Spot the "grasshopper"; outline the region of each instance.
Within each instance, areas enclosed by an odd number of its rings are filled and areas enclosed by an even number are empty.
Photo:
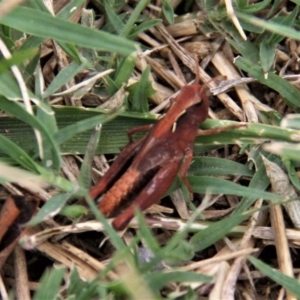
[[[134,216],[135,209],[145,210],[161,199],[170,187],[178,174],[191,192],[191,187],[186,179],[186,175],[193,156],[192,150],[195,138],[199,135],[214,134],[245,125],[234,125],[221,128],[216,128],[199,132],[199,125],[206,120],[208,115],[209,103],[205,89],[199,83],[183,86],[176,98],[171,101],[171,106],[164,116],[151,126],[143,126],[131,129],[128,133],[130,141],[133,133],[143,130],[149,129],[147,135],[143,138],[126,146],[115,160],[110,168],[94,187],[90,189],[89,194],[93,199],[97,199],[101,196],[98,206],[99,210],[107,217],[113,216],[126,204],[128,205],[121,213],[117,215],[112,224],[116,230],[123,230]]]

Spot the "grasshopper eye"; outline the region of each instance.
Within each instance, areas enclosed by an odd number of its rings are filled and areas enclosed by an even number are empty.
[[[203,89],[200,89],[198,93],[199,100],[198,103],[203,103],[203,99],[206,95],[203,96],[203,91],[204,93]]]
[[[207,85],[203,85],[200,89],[198,93],[199,96],[201,100],[201,102],[208,101],[209,93],[210,95],[209,90]]]

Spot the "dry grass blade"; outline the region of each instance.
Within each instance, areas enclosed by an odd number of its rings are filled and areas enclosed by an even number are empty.
[[[257,123],[258,119],[257,113],[253,104],[251,101],[251,98],[255,98],[250,92],[248,87],[244,84],[240,84],[234,88],[242,104],[243,110],[245,114],[247,121]],[[240,77],[238,73],[234,67],[226,58],[222,52],[218,52],[212,57],[212,62],[219,72],[227,78],[225,79],[236,79]]]
[[[199,17],[189,20],[187,20],[167,26],[166,29],[169,33],[169,34],[175,38],[178,37],[187,36],[191,36],[201,32],[201,24],[202,26],[201,18],[202,17],[199,13]]]
[[[285,208],[295,227],[295,228],[300,229],[300,202],[297,198],[297,195],[286,174],[282,170],[279,166],[274,163],[263,157],[263,160],[266,167],[266,171],[270,179],[272,188],[277,194],[285,196],[286,200],[283,204]]]
[[[54,244],[50,242],[45,241],[40,244],[37,247],[38,250],[65,266],[71,268],[75,265],[82,280],[91,280],[95,279],[100,271],[104,270],[105,266],[96,260],[86,253],[79,249],[67,243],[59,244]],[[40,230],[36,229],[30,228],[28,230],[28,234],[35,234]],[[118,277],[113,273],[109,273],[107,276],[112,279],[116,279]]]
[[[183,195],[182,190],[179,189],[172,193],[171,198],[173,203],[176,208],[177,211],[180,216],[181,219],[188,219],[190,215]]]
[[[31,299],[30,294],[30,290],[28,282],[28,273],[26,260],[24,250],[19,246],[17,246],[14,251],[15,257],[14,262],[15,272],[16,284],[15,282],[16,288],[16,295],[18,299],[22,299],[27,300]]]
[[[177,89],[183,86],[184,86],[184,84],[174,73],[167,69],[165,67],[155,60],[151,58],[146,56],[145,59],[151,67],[156,73],[160,78],[164,78],[171,86]]]
[[[291,277],[294,277],[292,260],[291,257],[288,243],[285,230],[285,225],[282,210],[280,205],[276,205],[273,201],[274,206],[273,204],[270,208],[271,224],[275,233],[276,231],[275,238],[275,243],[278,260],[279,269],[283,272],[282,273]],[[297,298],[292,294],[287,291],[287,300],[294,300]]]
[[[233,259],[237,257],[244,257],[250,254],[258,251],[258,249],[250,248],[246,248],[241,250],[236,250],[235,252],[223,254],[218,253],[215,257],[214,257],[197,262],[192,263],[189,265],[183,267],[179,267],[179,270],[185,271],[189,270],[200,269],[208,266],[211,265],[217,264],[223,261],[225,261]]]

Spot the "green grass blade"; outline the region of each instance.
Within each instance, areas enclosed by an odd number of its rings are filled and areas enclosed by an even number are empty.
[[[197,157],[197,156],[193,158],[193,162],[190,166],[189,171],[189,175],[199,176],[204,175],[210,175],[214,176],[227,175],[244,176],[248,176],[252,177],[254,172],[244,165],[230,160],[221,158],[213,157]]]
[[[168,272],[162,273],[164,272],[153,272],[153,271],[146,274],[145,279],[147,280],[150,287],[152,291],[159,292],[160,289],[168,284],[172,282],[198,282],[208,283],[212,281],[212,277],[206,275],[200,274],[193,272],[177,272],[179,271]]]
[[[116,111],[116,112],[108,114],[101,114],[85,119],[84,120],[75,122],[59,130],[55,137],[56,141],[60,144],[66,141],[79,133],[83,132],[96,126],[100,124],[103,124],[113,119],[118,115],[120,111]]]
[[[117,89],[121,88],[123,84],[128,82],[129,78],[131,77],[135,67],[136,57],[136,55],[134,54],[124,58],[121,62],[117,70],[114,75],[113,79],[115,84],[117,87]],[[115,91],[111,91],[110,90],[111,94],[117,91],[118,90],[113,90]]]
[[[227,234],[231,229],[239,224],[245,219],[247,218],[247,214],[237,214],[223,219],[211,225],[193,236],[190,240],[191,244],[194,246],[194,250],[196,251],[200,251],[204,249],[205,249],[219,240]]]
[[[271,0],[264,0],[259,2],[250,4],[250,6],[248,2],[243,5],[240,6],[239,5],[238,1],[237,4],[239,6],[239,10],[241,10],[241,12],[250,14],[259,12],[260,11],[266,7],[271,3]]]
[[[300,32],[288,26],[279,24],[273,21],[269,20],[263,20],[246,14],[238,13],[237,12],[237,17],[249,23],[262,28],[281,35],[287,38],[288,37],[292,39],[299,40],[300,40]]]
[[[86,27],[52,16],[44,12],[29,8],[23,7],[18,7],[0,20],[0,24],[3,24],[38,37],[51,38],[62,42],[74,44],[81,47],[98,49],[104,51],[114,52],[125,55],[129,55],[136,50],[133,42],[121,37],[117,38],[111,34]]]
[[[300,107],[300,91],[295,87],[287,81],[279,76],[273,73],[269,72],[266,80],[263,69],[257,65],[255,65],[248,60],[240,57],[234,61],[238,67],[245,71],[251,76],[257,78],[261,83],[266,85],[270,87],[275,90],[284,97],[287,102],[287,104],[293,107]],[[299,37],[300,39],[300,32]]]
[[[41,208],[37,213],[27,224],[27,226],[34,226],[40,223],[53,217],[58,214],[70,198],[72,194],[66,193],[61,193],[59,194],[54,196],[48,200],[47,201]]]
[[[235,183],[218,178],[214,177],[204,176],[188,176],[188,180],[192,187],[194,192],[203,194],[207,193],[214,194],[227,194],[250,197],[253,198],[263,198],[267,200],[283,201],[283,197],[272,193],[260,191],[253,188],[246,187]]]
[[[101,132],[102,127],[103,126],[100,125],[96,126],[92,134],[89,142],[87,146],[86,152],[84,156],[84,159],[81,165],[80,172],[78,180],[80,185],[81,186],[87,189],[89,189],[91,186],[92,163],[94,158],[98,143],[99,143]]]
[[[94,202],[86,192],[86,200],[91,210],[94,214],[96,218],[97,219],[102,223],[105,230],[107,234],[110,238],[110,241],[118,251],[122,252],[123,251],[127,252],[127,248],[125,244],[118,234],[112,227],[108,222],[106,218],[100,213]]]
[[[284,158],[285,159],[287,159],[295,161],[299,161],[300,145],[298,144],[296,145],[288,143],[272,142],[271,144],[267,145],[265,145],[264,149],[269,152],[275,154]]]
[[[266,174],[265,167],[262,163],[257,169],[249,184],[249,188],[255,189],[257,191],[263,191],[268,187],[270,183],[269,179]],[[238,214],[242,213],[248,209],[255,201],[256,199],[258,199],[251,196],[247,196],[243,197],[238,205],[234,211],[233,214]]]
[[[43,275],[41,280],[40,281],[39,286],[33,298],[35,300],[48,299],[50,300],[59,299],[58,294],[59,296],[59,291],[61,282],[62,282],[65,270],[64,268],[60,267],[55,267],[50,270],[47,270]]]
[[[148,112],[149,108],[148,107],[148,100],[147,102],[148,97],[152,95],[155,92],[149,80],[150,69],[148,66],[143,72],[139,82],[133,85],[129,88],[130,94],[130,104],[131,110],[143,113],[144,112]]]
[[[298,136],[299,132],[296,130],[287,130],[281,127],[277,126],[273,126],[265,124],[253,123],[248,123],[246,127],[241,128],[227,131],[219,134],[215,134],[207,136],[201,136],[196,139],[196,143],[209,144],[213,144],[217,142],[223,144],[234,143],[239,140],[248,143],[256,143],[258,139],[270,139],[275,140],[295,142],[299,142]],[[233,122],[212,120],[206,120],[201,126],[202,129],[216,128],[221,127],[228,125],[238,124],[237,122]]]
[[[99,117],[99,123],[103,122],[101,119],[105,111],[97,109],[86,109],[75,107],[52,107],[55,114],[58,127],[66,132],[57,135],[57,142],[61,143],[61,149],[62,153],[84,154],[92,131],[81,132],[97,125],[97,117]],[[195,150],[200,146],[207,145],[215,145],[216,142],[223,144],[235,143],[237,140],[249,143],[256,143],[258,139],[264,139],[291,142],[298,142],[299,132],[296,130],[283,128],[281,127],[262,124],[257,124],[251,123],[246,125],[248,127],[228,131],[220,134],[197,137],[195,145]],[[104,124],[101,139],[96,153],[120,153],[120,148],[128,144],[127,130],[131,128],[152,123],[156,120],[156,116],[151,114],[128,112],[122,112],[118,117]],[[16,143],[26,151],[32,149],[32,145],[35,141],[32,129],[13,118],[8,117],[4,117],[0,119],[0,129],[2,134]],[[202,130],[217,127],[222,127],[227,125],[238,124],[237,122],[211,120],[207,120],[201,126]],[[74,133],[72,127],[69,129],[63,127],[72,126],[77,127],[77,123],[83,121],[90,122],[86,119],[96,117],[91,125],[86,124],[86,127],[78,130],[76,137],[69,139]],[[142,135],[137,135],[133,137],[138,139]]]
[[[82,63],[73,62],[65,68],[59,72],[51,82],[45,91],[43,95],[43,99],[53,94],[54,93],[64,85],[74,78],[85,66],[85,65],[86,64]]]
[[[285,128],[289,128],[298,129],[299,131],[300,127],[300,114],[289,114],[284,118],[282,119],[281,126]]]
[[[0,95],[1,95],[10,100],[17,101],[23,99],[20,89],[15,79],[10,71],[7,70],[1,73],[0,74]],[[36,105],[47,113],[52,113],[52,112],[51,108],[49,111],[49,106],[39,99],[30,91],[28,91],[30,97],[32,101]]]
[[[109,3],[108,2],[110,1],[104,1],[105,11],[108,19],[115,32],[119,35],[120,35],[125,25],[121,19],[119,17],[113,10]]]
[[[149,0],[139,0],[134,10],[131,14],[129,18],[122,31],[122,34],[120,34],[124,37],[128,37],[130,33],[142,11],[149,2]]]
[[[163,7],[162,8],[163,15],[164,15],[169,24],[173,24],[174,22],[174,11],[172,6],[170,2],[170,0],[162,0]]]
[[[57,16],[62,19],[70,19],[72,15],[74,15],[77,9],[81,9],[82,5],[84,5],[85,1],[86,0],[73,0],[69,1],[67,5],[66,5],[58,12]],[[75,7],[76,9],[74,9]]]
[[[259,260],[252,256],[249,256],[248,259],[258,270],[277,283],[295,295],[295,296],[298,300],[300,297],[300,284],[298,280],[294,278],[292,278],[272,268],[268,265]]]
[[[260,44],[260,52],[259,50],[260,55],[260,59],[262,68],[264,72],[265,73],[269,72],[272,66],[273,66],[274,60],[276,53],[276,46],[272,44],[269,44],[264,41]]]
[[[31,171],[35,173],[39,173],[39,167],[24,150],[17,145],[13,142],[8,139],[4,136],[0,134],[0,151],[13,159],[14,163],[16,163],[26,169]]]
[[[159,19],[152,19],[154,20],[149,20],[144,22],[133,28],[129,36],[127,37],[130,39],[134,39],[138,34],[147,30],[161,23],[163,21]]]
[[[13,115],[27,124],[40,131],[44,137],[51,147],[53,168],[57,170],[60,168],[61,159],[60,155],[60,151],[58,146],[53,137],[40,121],[34,116],[29,114],[19,103],[5,99],[4,97],[0,97],[0,108],[4,110],[6,112]]]

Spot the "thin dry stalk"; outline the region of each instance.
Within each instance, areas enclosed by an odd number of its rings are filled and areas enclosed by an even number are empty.
[[[183,74],[174,56],[170,50],[166,53],[168,53],[168,57],[173,69],[174,70],[176,75],[184,84],[185,86],[187,83]]]
[[[102,78],[107,75],[108,75],[114,71],[113,69],[108,69],[91,77],[75,85],[74,85],[62,92],[56,93],[52,95],[55,96],[62,96],[73,93],[74,92],[82,88],[87,87],[94,85],[96,81]]]
[[[240,257],[235,259],[231,266],[224,284],[224,287],[222,295],[224,295],[224,299],[234,299],[235,290],[237,281],[242,268],[244,267],[245,271],[249,276],[249,280],[253,291],[255,290],[253,282],[249,274],[250,274],[249,270],[245,264],[245,257]],[[254,229],[258,225],[263,225],[266,220],[266,215],[262,212],[258,210],[258,211],[253,214],[250,219],[247,228],[241,241],[239,247],[241,249],[245,248],[254,247],[255,243],[255,238],[252,237]],[[255,203],[254,209],[258,209],[262,206],[263,200],[261,199]]]
[[[92,266],[99,272],[104,270],[105,269],[105,265],[104,265],[99,261],[89,255],[85,252],[69,243],[65,242],[64,241],[61,245],[62,249],[64,249],[76,257],[77,257],[87,264],[87,265]],[[112,280],[116,280],[119,279],[119,276],[113,272],[112,271],[108,273],[108,277]]]
[[[282,273],[293,278],[294,277],[293,270],[293,266],[290,253],[285,230],[285,224],[282,212],[281,205],[273,205],[270,208],[270,212],[271,222],[273,230],[276,234],[275,235],[275,245],[276,249],[279,268]],[[295,296],[289,292],[287,292],[287,300],[296,300]],[[277,202],[272,202],[274,204]]]
[[[101,223],[97,221],[86,221],[88,222],[83,222],[72,225],[64,226],[57,226],[57,225],[53,228],[48,228],[45,230],[29,236],[24,236],[22,239],[23,243],[27,245],[29,248],[34,247],[38,244],[48,239],[48,238],[62,234],[79,233],[91,231],[103,232],[104,229]],[[150,228],[160,228],[166,230],[171,230],[178,231],[183,229],[187,224],[187,222],[181,219],[173,218],[167,218],[159,216],[156,216],[155,220],[148,219],[146,220],[147,224]],[[253,237],[263,240],[273,241],[275,237],[272,227],[256,226],[253,231]],[[294,242],[300,242],[300,234],[299,230],[291,229],[286,229],[286,235],[289,241]],[[189,225],[190,230],[195,231],[203,230],[208,227],[208,222],[198,221]],[[235,226],[231,232],[233,233],[242,235],[246,230],[246,226]],[[128,227],[134,229],[138,227],[137,219],[133,219]],[[163,210],[167,213],[170,213],[170,210]]]
[[[244,257],[250,254],[254,253],[259,250],[258,249],[252,248],[244,248],[246,249],[238,250],[234,252],[223,254],[218,254],[211,258],[196,262],[194,262],[186,266],[177,268],[178,271],[190,271],[208,266],[209,265],[217,264],[223,261],[227,261],[233,259],[237,257]]]
[[[30,294],[30,290],[28,282],[28,274],[26,260],[24,251],[21,247],[17,245],[14,251],[14,259],[15,277],[15,281],[16,295],[17,299],[27,300],[31,300]]]
[[[232,0],[225,0],[225,4],[227,12],[228,15],[234,25],[243,39],[246,40],[247,40],[247,36],[245,34],[243,29],[240,24],[240,23],[235,14],[233,7]]]

